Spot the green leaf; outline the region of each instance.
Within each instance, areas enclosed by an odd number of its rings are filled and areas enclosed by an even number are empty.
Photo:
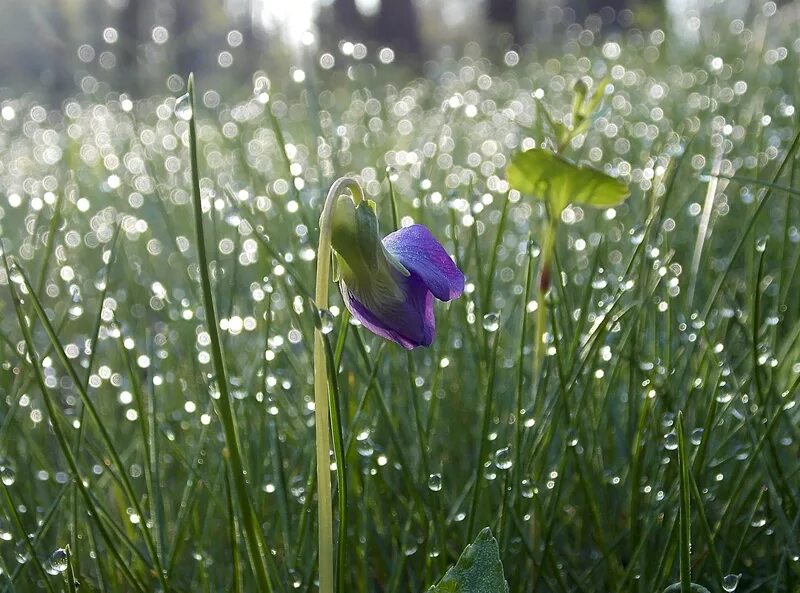
[[[497,540],[491,535],[491,530],[487,527],[480,532],[474,542],[467,546],[455,566],[449,569],[443,578],[435,585],[429,589],[427,593],[508,593],[509,589],[504,577],[503,567],[500,560]]]
[[[573,104],[572,108],[573,120],[576,124],[585,118],[586,114],[584,110],[584,105],[588,91],[586,84],[580,79],[575,84],[573,88],[574,95],[573,96]]]
[[[588,118],[596,112],[602,102],[605,95],[605,90],[610,82],[610,77],[606,77],[600,81],[591,97],[583,108],[583,115]]]
[[[544,121],[547,125],[551,134],[555,137],[555,142],[560,145],[568,140],[570,133],[569,128],[561,122],[553,120],[548,110],[539,98],[534,98],[536,107],[536,112],[537,116],[535,120],[541,128],[541,122]]]
[[[628,186],[621,181],[589,167],[576,165],[565,158],[546,150],[534,148],[518,154],[514,156],[507,170],[507,175],[510,185],[522,193],[533,195],[547,201],[554,215],[559,215],[566,206],[573,203],[603,208],[619,205],[629,196]]]

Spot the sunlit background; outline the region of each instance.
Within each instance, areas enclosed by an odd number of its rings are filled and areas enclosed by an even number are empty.
[[[273,1],[269,0],[4,0],[0,31],[0,90],[6,98],[28,92],[55,103],[82,90],[81,81],[87,76],[108,83],[109,89],[135,97],[175,90],[168,82],[171,74],[183,76],[192,69],[209,81],[216,81],[233,87],[257,70],[286,75],[289,68],[303,68],[305,58],[330,53],[319,65],[327,69],[342,67],[352,60],[409,65],[409,76],[424,71],[425,60],[475,53],[475,43],[486,56],[500,62],[506,49],[530,44],[545,55],[561,33],[576,23],[599,35],[636,27],[645,30],[661,29],[690,44],[714,31],[703,30],[703,15],[710,11],[744,19],[762,10],[743,0],[712,2],[701,0],[569,0],[554,2],[539,0],[313,0]],[[789,3],[770,3],[775,11]]]

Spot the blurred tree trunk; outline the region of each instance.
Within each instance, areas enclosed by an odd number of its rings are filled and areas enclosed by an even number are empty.
[[[320,10],[316,21],[325,45],[335,47],[340,39],[349,39],[355,41],[371,41],[382,46],[389,46],[396,51],[398,59],[402,60],[404,56],[418,57],[421,52],[420,34],[413,0],[381,0],[378,12],[373,16],[366,16],[360,12],[354,0],[335,0],[330,7]]]
[[[333,3],[333,9],[334,19],[342,34],[363,35],[365,31],[365,23],[363,17],[359,11],[354,0],[335,0]]]
[[[240,49],[236,54],[236,61],[240,71],[249,74],[253,73],[258,67],[262,60],[263,50],[263,40],[257,31],[254,23],[256,7],[254,5],[254,0],[245,0],[241,13],[237,14],[234,21],[242,36],[242,44]]]
[[[415,9],[413,0],[383,0],[373,28],[375,41],[390,46],[395,49],[400,57],[404,54],[414,56],[419,55],[421,51],[420,39]]]
[[[489,21],[500,26],[510,33],[516,42],[520,41],[519,13],[517,0],[489,0],[487,8],[487,17]]]
[[[117,24],[119,50],[116,71],[118,88],[125,91],[134,96],[139,96],[141,89],[141,83],[139,75],[138,50],[140,42],[141,24],[140,0],[128,0],[126,6],[119,12]]]
[[[203,8],[201,0],[174,0],[174,40],[176,49],[174,71],[184,78],[190,73],[201,70],[202,58],[199,54],[196,36],[201,33],[199,29]]]
[[[613,8],[616,14],[625,9],[630,7],[630,3],[626,0],[588,0],[587,5],[588,14],[598,14],[602,8],[607,7]],[[645,5],[647,2],[643,2]]]
[[[51,25],[44,27],[37,33],[40,41],[48,46],[50,59],[48,67],[42,72],[42,81],[48,89],[47,93],[49,97],[63,98],[75,90],[72,75],[73,68],[70,62],[70,57],[74,56],[74,49],[69,45],[73,38],[67,11],[68,7],[63,6],[59,1],[52,5],[50,14],[44,19]]]
[[[77,31],[76,23],[83,23],[84,7],[80,3],[61,0],[54,0],[47,2],[11,3],[6,9],[7,26],[5,33],[3,50],[0,54],[0,73],[4,65],[12,70],[19,69],[29,75],[45,90],[44,95],[54,102],[60,101],[76,91],[74,73],[77,60],[75,52],[79,45],[75,40],[81,38],[81,33]],[[36,45],[36,51],[27,50],[32,42]],[[26,81],[29,86],[35,83]],[[32,19],[26,23],[26,18]]]

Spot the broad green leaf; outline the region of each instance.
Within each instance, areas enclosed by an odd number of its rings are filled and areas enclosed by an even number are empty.
[[[491,530],[487,527],[482,530],[473,543],[467,546],[455,566],[449,569],[443,578],[435,585],[429,589],[427,593],[508,593],[509,589],[504,577],[503,567],[500,559],[497,541],[491,534]]]
[[[522,193],[533,195],[547,201],[554,215],[559,215],[566,206],[573,203],[604,208],[619,205],[630,195],[627,185],[621,181],[589,167],[580,166],[550,151],[534,148],[518,154],[514,156],[507,170],[507,175],[510,185]]]

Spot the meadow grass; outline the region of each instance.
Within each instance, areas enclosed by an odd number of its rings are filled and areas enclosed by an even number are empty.
[[[253,75],[254,94],[205,88],[199,79],[193,113],[176,95],[132,101],[84,78],[84,92],[52,111],[30,96],[0,98],[0,218],[3,264],[0,268],[0,590],[97,591],[315,591],[318,563],[312,355],[315,325],[325,324],[334,422],[332,468],[335,492],[339,592],[421,592],[438,580],[485,525],[493,528],[511,592],[652,592],[692,580],[711,591],[797,592],[800,585],[800,419],[797,390],[800,379],[800,230],[797,96],[800,41],[769,9],[746,21],[706,21],[698,44],[632,29],[605,34],[571,24],[558,51],[510,53],[496,66],[470,46],[464,58],[425,64],[426,76],[400,85],[401,68],[337,55],[341,69],[308,68],[301,83],[272,72]],[[313,299],[319,212],[330,183],[341,175],[356,175],[378,207],[385,233],[400,224],[426,223],[468,277],[465,296],[437,309],[437,339],[431,347],[408,353],[354,325],[340,301],[317,316]],[[541,371],[534,374],[533,343],[537,321],[536,276],[544,206],[509,189],[504,170],[515,150],[550,144],[544,108],[556,122],[569,117],[575,80],[596,84],[608,75],[607,98],[592,126],[563,152],[629,182],[632,196],[616,209],[567,208],[559,225]]]

